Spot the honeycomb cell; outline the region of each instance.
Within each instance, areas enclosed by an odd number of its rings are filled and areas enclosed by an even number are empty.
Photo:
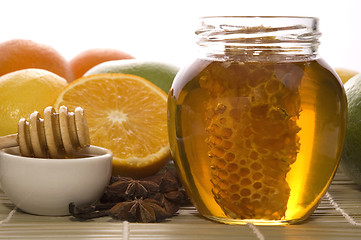
[[[260,170],[261,168],[262,170],[262,165],[256,162],[255,162],[250,165],[251,169],[252,169],[256,171]]]
[[[243,135],[245,138],[249,138],[252,134],[253,132],[251,128],[250,127],[246,127],[245,126]]]
[[[243,188],[240,192],[241,196],[245,196],[244,197],[251,195],[251,191],[249,189],[245,188]]]
[[[218,173],[218,177],[221,179],[227,179],[228,177],[228,172],[224,170],[219,170]]]
[[[220,118],[219,122],[221,122],[219,123],[223,125],[226,124],[227,120],[227,119],[228,118]]]
[[[229,139],[231,136],[233,132],[231,128],[223,128],[221,131],[221,136],[224,138]]]
[[[241,168],[239,171],[239,175],[242,177],[244,177],[250,174],[250,170],[247,168]]]
[[[235,159],[235,155],[232,153],[226,153],[225,157],[224,158],[226,161],[231,162]]]
[[[231,195],[231,200],[236,201],[237,201],[241,198],[240,195],[236,194],[232,194],[234,195]]]
[[[257,160],[258,159],[258,155],[259,155],[256,151],[252,151],[250,155],[250,158],[254,160]]]
[[[220,145],[222,142],[222,138],[221,138],[217,136],[214,136],[214,135],[209,138],[209,143],[216,145]]]
[[[256,189],[260,189],[262,187],[262,183],[260,182],[255,182],[253,185],[254,188]]]
[[[263,176],[263,174],[259,172],[257,172],[252,175],[252,179],[256,181],[261,179]]]
[[[211,154],[214,156],[218,157],[219,158],[223,157],[224,153],[225,155],[225,150],[221,148],[215,147],[216,148],[212,148]]]
[[[231,183],[235,184],[235,183],[239,184],[240,176],[237,174],[231,174],[228,179]]]
[[[238,165],[234,163],[231,163],[227,165],[227,168],[228,172],[232,173],[230,172],[236,172],[234,171],[238,170]]]
[[[208,131],[214,134],[211,135],[216,136],[218,137],[219,135],[219,133],[221,129],[217,124],[211,124],[213,125],[209,126]]]
[[[229,141],[225,140],[223,142],[222,140],[221,146],[223,149],[228,150],[233,146],[233,143]]]
[[[250,203],[251,201],[249,198],[245,197],[243,198],[241,198],[241,202],[244,204],[246,204],[246,205]]]
[[[242,186],[247,186],[251,184],[253,182],[248,178],[243,178],[240,183]]]
[[[223,159],[219,158],[221,159],[217,159],[215,163],[215,166],[220,169],[224,168],[226,165],[226,163]]]
[[[237,184],[233,184],[234,185],[231,185],[229,190],[231,191],[229,192],[239,192],[240,187],[241,186]]]

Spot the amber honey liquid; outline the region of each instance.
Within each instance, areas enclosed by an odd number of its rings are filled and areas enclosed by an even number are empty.
[[[311,214],[326,191],[336,170],[340,156],[345,132],[346,110],[344,93],[341,84],[322,60],[277,63],[273,62],[248,62],[199,60],[178,74],[169,95],[169,128],[172,153],[181,176],[184,185],[201,215],[225,223],[243,224],[250,221],[257,224],[282,224],[298,222]]]

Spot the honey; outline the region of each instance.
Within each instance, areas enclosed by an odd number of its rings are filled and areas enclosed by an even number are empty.
[[[346,101],[343,88],[339,80],[324,60],[313,54],[300,55],[289,53],[279,56],[279,50],[264,48],[263,52],[254,56],[256,51],[233,46],[224,48],[223,54],[217,55],[217,51],[205,57],[200,57],[178,74],[170,91],[168,102],[169,132],[172,154],[187,192],[201,215],[216,221],[232,224],[244,224],[250,222],[257,224],[272,225],[294,223],[305,219],[311,214],[326,191],[337,168],[344,141],[346,120]],[[249,57],[246,53],[253,52],[253,57]],[[258,31],[264,27],[251,28]]]

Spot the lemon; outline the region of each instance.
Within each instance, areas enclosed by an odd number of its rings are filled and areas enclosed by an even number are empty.
[[[349,79],[358,74],[359,73],[353,70],[342,68],[335,68],[335,70],[338,75],[343,83],[344,85]]]
[[[361,185],[361,122],[360,124],[361,116],[361,73],[349,79],[344,86],[345,88],[348,104],[348,115],[346,135],[345,143],[340,164],[340,166],[344,173],[349,176],[352,180]]]
[[[0,77],[0,136],[16,133],[17,131],[17,124],[20,118],[23,117],[28,118],[31,113],[35,111],[42,112],[47,106],[51,106],[55,101],[58,95],[67,84],[67,81],[63,78],[49,71],[40,69],[25,69],[12,72],[4,75]]]
[[[166,63],[154,61],[150,61],[134,59],[126,59],[124,60],[120,60],[108,61],[97,65],[92,68],[85,73],[84,76],[102,73],[118,73],[131,74],[139,76],[144,78],[153,83],[167,93],[171,86],[175,76],[178,72],[179,68],[173,65]]]

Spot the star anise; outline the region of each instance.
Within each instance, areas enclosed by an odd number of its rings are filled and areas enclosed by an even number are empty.
[[[179,209],[180,205],[189,203],[189,200],[184,190],[180,189],[181,185],[178,177],[177,176],[176,172],[174,171],[169,170],[164,174],[159,183],[159,192],[152,197],[162,204],[168,213],[175,214]]]
[[[82,219],[87,219],[105,216],[110,216],[115,219],[126,220],[132,222],[158,222],[175,214],[179,209],[180,205],[189,203],[189,200],[181,186],[175,170],[166,170],[165,173],[137,180],[131,178],[119,177],[112,177],[110,183],[107,187],[100,201],[90,205],[76,206],[73,204],[69,204],[69,210],[72,216]]]
[[[113,202],[117,202],[131,199],[140,198],[145,198],[159,190],[159,185],[154,182],[150,181],[142,180],[135,180],[131,178],[118,178],[118,180],[110,185],[108,185],[105,191],[102,201]]]
[[[73,202],[69,204],[69,211],[71,215],[79,219],[88,219],[101,217],[110,215],[109,214],[109,209],[113,207],[116,203],[104,203],[86,204],[78,206],[76,206]]]
[[[125,220],[132,222],[140,222],[145,223],[158,222],[167,218],[171,216],[160,204],[159,202],[153,199],[149,198],[147,199],[136,199],[131,201],[121,202],[114,206],[110,210],[110,216],[114,218],[114,219]]]

